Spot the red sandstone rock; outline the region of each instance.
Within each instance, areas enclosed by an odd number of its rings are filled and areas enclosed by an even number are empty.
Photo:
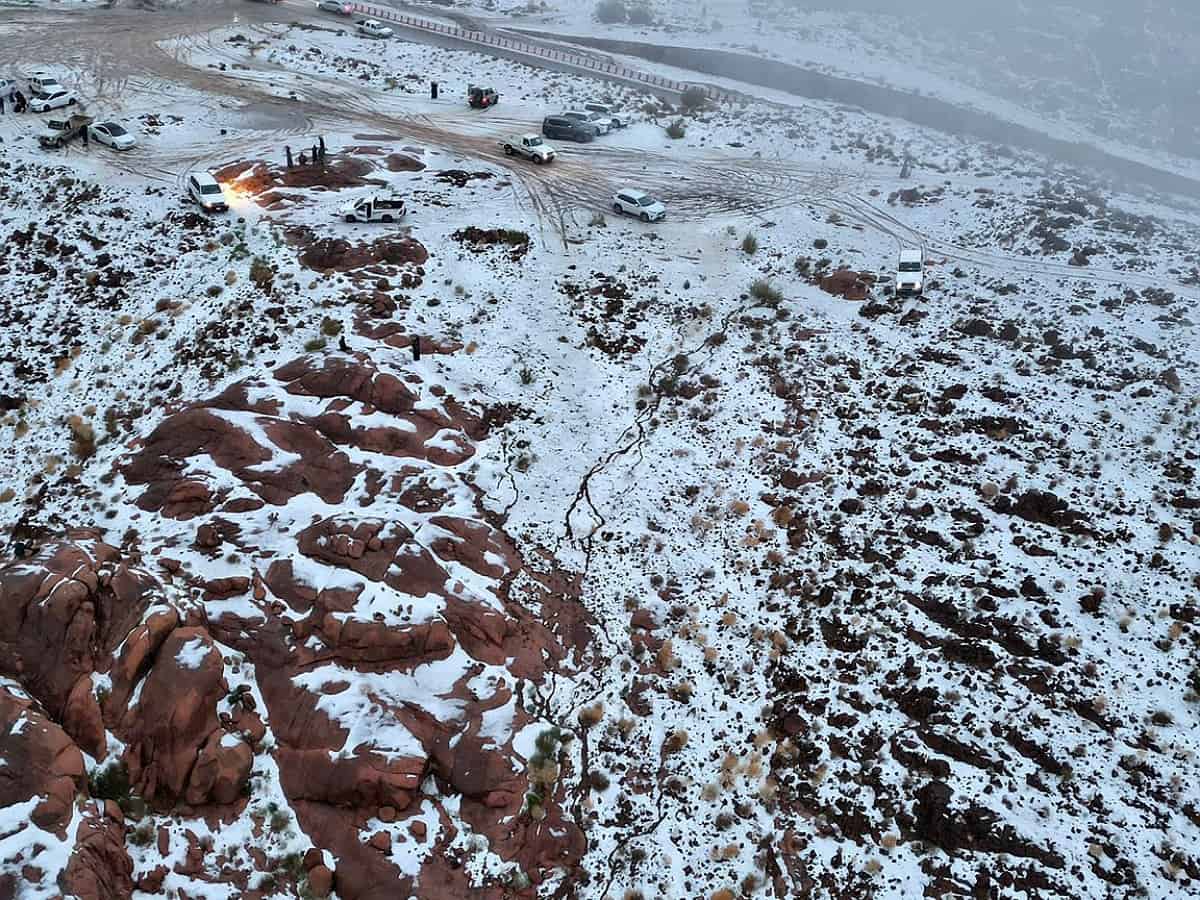
[[[194,805],[208,801],[229,802],[234,798],[218,799],[213,792],[220,791],[223,798],[229,791],[228,780],[242,763],[210,748],[210,757],[197,761],[217,729],[216,703],[226,692],[222,661],[206,631],[197,627],[176,628],[164,641],[145,679],[137,705],[126,711],[118,730],[128,745],[124,757],[132,784],[146,801],[164,809],[183,799]],[[188,783],[194,767],[205,764],[196,785]],[[247,747],[243,774],[248,773],[249,763]]]
[[[332,891],[334,878],[332,873],[324,864],[314,866],[308,870],[308,884],[310,892],[317,898],[327,898]]]
[[[43,797],[31,814],[32,822],[43,829],[64,833],[73,816],[75,793],[84,789],[86,780],[83,757],[78,748],[61,728],[37,711],[32,701],[18,697],[0,687],[0,757],[4,762],[5,777],[0,777],[0,807],[6,807],[39,796]]]
[[[80,900],[124,900],[131,897],[134,885],[132,880],[133,864],[125,848],[125,828],[122,819],[111,814],[110,804],[90,804],[83,810],[75,836],[75,848],[67,867],[63,886],[67,895]]]
[[[0,571],[0,611],[17,613],[0,620],[0,665],[34,689],[70,733],[56,732],[64,754],[55,769],[33,765],[21,788],[44,797],[39,813],[46,822],[69,822],[84,772],[71,736],[99,755],[107,744],[106,728],[127,745],[123,756],[133,788],[154,808],[215,817],[234,815],[253,759],[251,747],[270,733],[284,791],[305,835],[339,859],[336,881],[341,900],[412,896],[427,900],[468,895],[467,883],[443,870],[436,845],[418,882],[412,883],[391,863],[387,831],[365,840],[364,823],[374,816],[392,822],[412,808],[423,783],[460,795],[464,819],[539,881],[539,866],[572,866],[582,850],[582,835],[548,802],[547,829],[513,826],[528,785],[510,749],[475,736],[483,711],[510,701],[507,688],[481,698],[466,683],[482,666],[473,664],[449,692],[459,710],[443,722],[415,702],[394,702],[334,676],[303,689],[296,677],[334,665],[367,673],[412,673],[459,650],[478,662],[507,667],[514,676],[536,681],[587,639],[586,615],[570,605],[578,586],[532,572],[521,592],[535,596],[536,616],[509,597],[509,581],[527,568],[512,541],[479,510],[462,509],[478,491],[431,467],[466,460],[489,425],[443,391],[423,391],[419,379],[383,373],[361,359],[340,355],[322,361],[310,357],[278,369],[276,385],[233,385],[218,398],[170,414],[133,455],[123,474],[141,489],[142,516],[139,550],[192,587],[201,602],[182,614],[167,603],[154,577],[124,563],[115,549],[93,542],[47,546],[34,564]],[[421,752],[391,759],[364,743],[349,747],[347,731],[318,707],[322,698],[350,690],[409,730]],[[130,874],[113,851],[121,810],[97,804],[87,866],[73,875],[87,896],[125,897],[131,889]],[[271,558],[259,508],[305,495],[344,505],[339,514],[313,522],[305,516],[295,536],[303,559]],[[209,853],[192,837],[177,871],[194,879],[227,878],[250,896],[255,881]],[[252,660],[262,702],[229,688],[215,639]],[[419,618],[406,624],[398,612],[359,612],[363,588],[421,599]],[[417,541],[410,529],[371,514],[369,498],[388,491],[427,525]],[[341,445],[427,461],[382,473],[350,461]],[[207,553],[215,568],[174,566],[175,554],[214,550],[236,544],[246,567],[229,570],[219,553]],[[310,890],[331,892],[335,878],[315,851],[305,858]],[[167,870],[162,866],[139,873],[139,891],[160,892]],[[217,614],[217,599],[235,597],[262,613]],[[302,415],[282,410],[287,393],[321,400]],[[431,840],[424,821],[413,819],[396,839]],[[99,703],[92,687],[93,672],[106,673],[111,690]],[[249,856],[262,873],[272,870],[269,855],[251,845]],[[231,500],[230,479],[262,498]],[[376,416],[369,428],[354,423],[358,405]],[[169,833],[160,828],[155,851],[169,856]],[[261,465],[281,450],[296,456],[280,466]],[[252,431],[237,424],[245,414],[266,417]],[[222,477],[206,480],[201,471],[216,466]]]

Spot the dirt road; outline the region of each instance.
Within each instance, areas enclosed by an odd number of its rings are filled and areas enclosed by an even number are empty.
[[[232,26],[251,33],[272,23],[297,22],[316,28],[343,27],[347,22],[299,0],[271,4],[231,0],[203,0],[145,9],[118,4],[115,8],[67,10],[27,9],[0,12],[9,59],[21,61],[0,69],[0,74],[28,75],[43,63],[66,65],[89,111],[148,111],[169,107],[193,109],[200,124],[191,143],[135,150],[116,165],[158,181],[180,181],[189,168],[223,162],[265,142],[306,146],[314,133],[335,131],[395,135],[398,141],[422,143],[509,169],[547,223],[563,235],[582,224],[578,217],[606,207],[617,185],[634,182],[661,196],[675,217],[698,220],[711,216],[756,215],[800,201],[824,206],[858,223],[890,235],[903,245],[917,245],[976,265],[1091,281],[1141,286],[1151,280],[1126,273],[1090,269],[1086,272],[1001,254],[980,253],[930,239],[855,194],[875,183],[860,171],[814,167],[761,159],[659,153],[600,146],[574,148],[549,167],[513,166],[496,144],[518,121],[502,114],[485,117],[411,115],[390,97],[351,81],[291,71],[233,50],[212,35],[216,29]]]

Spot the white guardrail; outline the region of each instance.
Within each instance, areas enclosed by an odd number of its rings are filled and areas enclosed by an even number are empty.
[[[398,24],[404,27],[439,34],[484,47],[496,47],[543,59],[593,71],[602,76],[607,75],[681,93],[691,88],[703,91],[706,97],[713,100],[723,99],[724,93],[709,85],[687,83],[614,64],[592,57],[546,47],[488,33],[465,30],[459,27],[397,13],[392,10],[351,2],[347,7],[354,13]]]

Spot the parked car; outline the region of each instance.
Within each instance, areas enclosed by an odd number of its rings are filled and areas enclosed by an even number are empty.
[[[28,107],[31,112],[38,113],[48,112],[52,110],[76,105],[78,101],[76,97],[72,92],[60,88],[52,93],[36,95],[30,102]]]
[[[389,38],[393,36],[393,30],[390,28],[375,20],[365,19],[356,21],[356,30],[362,35],[374,38]]]
[[[116,150],[127,150],[135,146],[136,140],[133,134],[116,122],[105,122],[89,126],[89,135],[90,139]]]
[[[555,148],[544,142],[541,136],[532,133],[513,136],[499,144],[508,156],[518,155],[539,164],[551,162],[556,156]]]
[[[612,208],[616,213],[634,216],[646,222],[657,221],[664,218],[666,210],[664,205],[644,192],[633,188],[625,188],[613,196]]]
[[[75,115],[65,119],[52,119],[47,121],[44,128],[38,135],[38,142],[42,147],[51,148],[61,147],[80,136],[93,120],[90,116],[80,115]]]
[[[542,133],[545,137],[552,139],[586,143],[594,140],[597,132],[593,125],[561,116],[548,116],[543,120]]]
[[[597,114],[609,121],[611,130],[620,129],[626,127],[629,123],[627,119],[622,115],[616,112],[609,106],[605,104],[595,103],[589,103],[584,105],[584,110],[588,112]]]
[[[319,0],[317,7],[318,10],[346,16],[350,16],[352,13],[351,5],[340,0]]]
[[[64,89],[55,76],[49,74],[44,72],[37,72],[29,77],[29,92],[34,95],[47,94]]]
[[[205,212],[223,212],[229,209],[220,185],[210,173],[202,171],[197,171],[189,174],[187,181],[187,193],[190,199],[201,207]]]
[[[902,296],[906,295],[919,296],[923,295],[924,271],[924,255],[921,249],[905,249],[900,251],[896,280],[896,293]]]
[[[470,107],[475,108],[487,108],[496,105],[500,99],[500,95],[492,88],[486,88],[478,86],[470,86],[468,90],[468,102]]]
[[[388,196],[384,195],[364,198],[344,204],[338,211],[346,222],[378,222],[393,223],[406,215],[406,205],[404,199],[396,195]]]
[[[610,131],[611,123],[609,119],[596,112],[567,111],[560,114],[564,117],[586,123],[590,123],[595,128],[598,135],[606,134]]]

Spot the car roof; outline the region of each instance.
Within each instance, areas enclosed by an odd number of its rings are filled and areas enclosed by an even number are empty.
[[[540,135],[533,132],[523,133],[524,134],[519,135],[520,138],[525,139],[540,139]]]
[[[639,199],[649,196],[646,192],[636,189],[627,187],[619,189],[618,193],[622,193],[634,199]]]
[[[921,250],[905,249],[900,251],[899,259],[903,261],[920,261],[923,257],[923,253]]]
[[[210,173],[206,171],[192,171],[191,176],[200,184],[207,184],[209,183],[216,184],[217,182],[214,176]]]

